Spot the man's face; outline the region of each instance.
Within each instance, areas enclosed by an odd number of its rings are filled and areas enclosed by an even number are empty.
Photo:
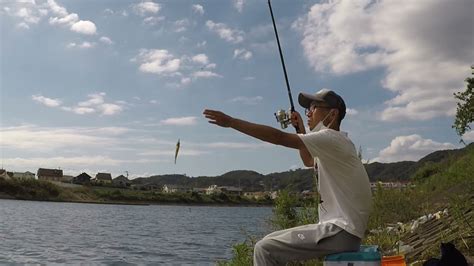
[[[310,108],[306,110],[306,115],[308,119],[308,125],[310,130],[313,130],[317,124],[321,121],[327,116],[331,109],[330,107],[321,103],[311,103]],[[327,117],[326,119],[327,121],[331,121],[331,117]]]

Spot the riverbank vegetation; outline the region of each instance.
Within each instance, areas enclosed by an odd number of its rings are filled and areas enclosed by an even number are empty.
[[[379,186],[373,193],[374,208],[369,219],[367,234],[362,243],[372,245],[378,245],[383,253],[387,255],[398,251],[398,244],[409,232],[398,230],[386,231],[387,227],[394,226],[407,223],[425,215],[447,209],[455,224],[460,224],[463,230],[454,234],[450,232],[450,224],[439,233],[441,241],[435,241],[416,257],[408,260],[413,261],[422,261],[429,258],[440,256],[439,247],[441,242],[453,242],[462,253],[471,257],[474,255],[474,221],[466,217],[466,212],[472,209],[474,201],[474,146],[470,145],[463,156],[455,157],[448,157],[436,163],[427,163],[411,176],[414,185],[406,189],[383,189]],[[289,193],[281,193],[273,208],[273,217],[268,221],[273,230],[280,230],[304,224],[317,223],[317,198],[302,207],[297,208],[297,200]],[[236,244],[233,249],[234,256],[231,260],[218,262],[222,265],[252,265],[253,246],[262,236],[250,236],[245,242]],[[315,260],[296,265],[322,265],[322,261]]]
[[[94,186],[62,187],[51,182],[47,181],[32,179],[11,179],[7,180],[0,178],[0,198],[4,198],[24,200],[56,201],[63,202],[96,203],[144,204],[185,204],[208,205],[272,205],[272,200],[268,197],[258,199],[240,196],[241,195],[230,195],[223,193],[217,193],[210,195],[203,194],[195,192],[179,193],[164,193],[156,191],[148,191],[124,189],[118,188]]]

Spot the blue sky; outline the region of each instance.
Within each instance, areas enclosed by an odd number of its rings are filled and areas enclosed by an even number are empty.
[[[129,172],[131,177],[159,174],[216,175],[239,169],[254,170],[264,174],[303,167],[296,151],[263,143],[234,131],[209,125],[202,115],[204,108],[218,109],[238,118],[277,127],[273,114],[278,109],[289,107],[285,84],[266,0],[208,1],[90,1],[38,0],[22,1],[0,0],[1,48],[0,84],[1,88],[0,146],[3,167],[7,170],[36,172],[39,167],[62,168],[66,174],[109,172],[117,175]],[[433,151],[461,147],[452,127],[456,106],[452,93],[465,88],[463,80],[470,75],[470,66],[474,61],[473,2],[468,0],[436,1],[304,1],[273,0],[273,5],[295,103],[299,92],[315,92],[323,88],[333,89],[344,98],[349,109],[342,126],[357,147],[362,146],[364,158],[384,162],[416,160]],[[173,162],[175,143],[181,139],[181,149],[177,164]],[[465,137],[466,142],[474,141],[474,132],[470,130]]]

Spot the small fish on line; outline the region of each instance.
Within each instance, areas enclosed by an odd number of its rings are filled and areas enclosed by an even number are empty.
[[[176,145],[175,153],[174,162],[176,165],[177,157],[179,152],[180,146],[180,139],[178,139],[178,141]]]

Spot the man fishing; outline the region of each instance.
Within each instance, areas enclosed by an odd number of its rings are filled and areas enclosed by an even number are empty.
[[[256,243],[254,251],[254,265],[283,265],[287,262],[298,260],[306,260],[316,258],[335,253],[357,251],[365,232],[371,207],[371,194],[368,176],[362,163],[358,156],[354,145],[345,132],[340,131],[341,123],[346,113],[346,107],[342,98],[333,91],[324,89],[314,94],[300,93],[298,99],[300,105],[306,109],[305,113],[308,119],[309,134],[307,133],[300,114],[294,110],[291,114],[291,122],[297,129],[297,134],[288,133],[268,126],[252,123],[229,116],[219,111],[209,110],[204,110],[204,116],[209,119],[209,123],[224,127],[229,127],[248,135],[266,142],[299,150],[300,156],[305,166],[317,168],[320,199],[318,208],[319,214],[319,222],[274,232],[266,236]]]

